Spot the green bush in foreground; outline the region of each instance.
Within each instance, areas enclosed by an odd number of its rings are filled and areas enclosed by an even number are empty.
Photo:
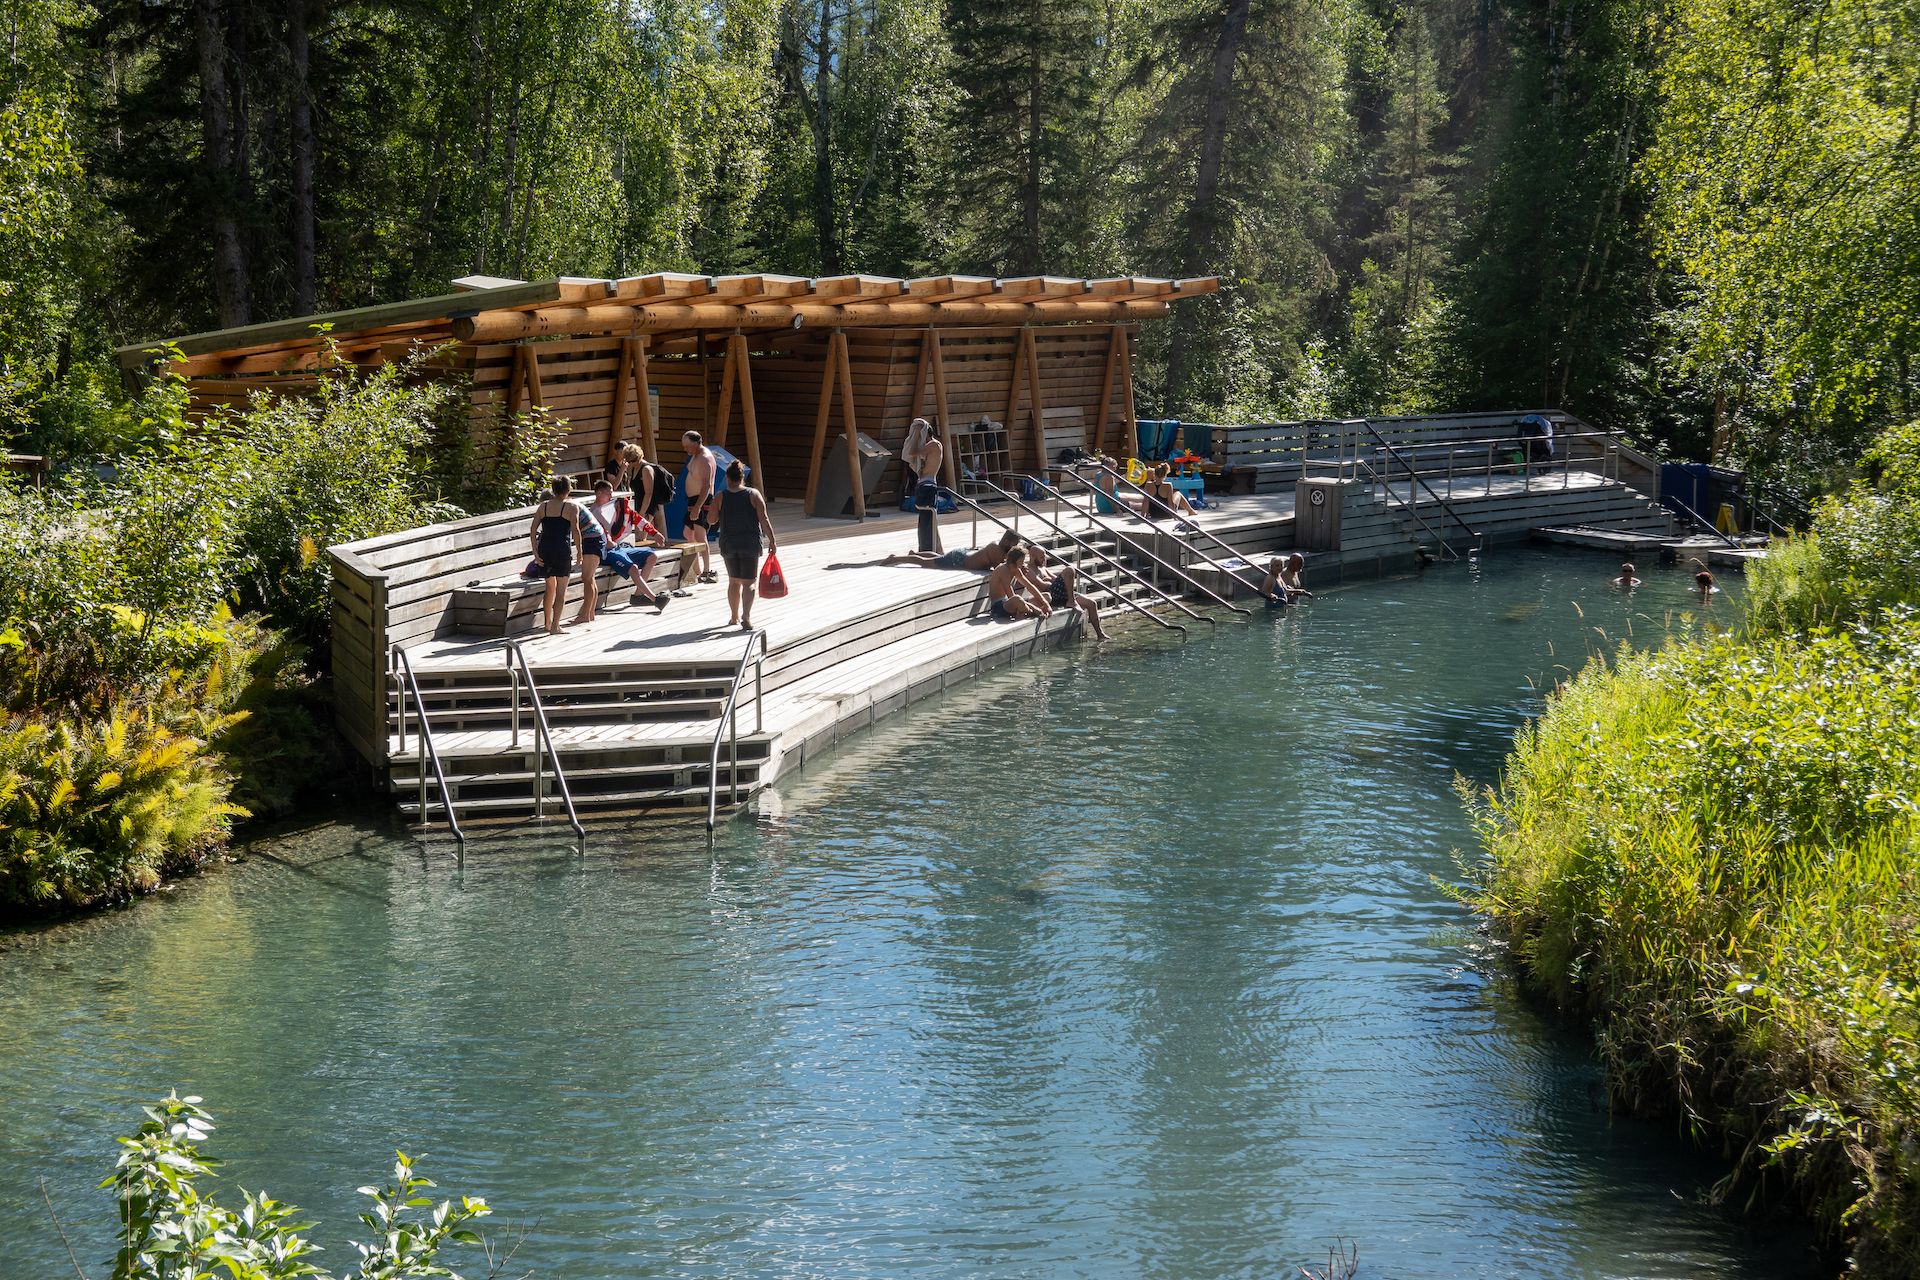
[[[314,1224],[302,1221],[298,1210],[260,1193],[243,1193],[238,1209],[221,1207],[201,1186],[219,1164],[198,1149],[214,1126],[196,1097],[170,1097],[144,1109],[147,1119],[135,1136],[118,1139],[122,1150],[114,1173],[99,1185],[115,1192],[122,1227],[111,1280],[289,1280],[332,1275],[310,1260],[322,1250],[304,1235]],[[464,1198],[434,1202],[424,1193],[435,1185],[414,1172],[414,1161],[399,1152],[388,1184],[359,1188],[372,1204],[359,1220],[371,1232],[368,1242],[356,1242],[357,1266],[343,1280],[424,1280],[427,1276],[460,1280],[438,1257],[447,1245],[480,1243],[469,1224],[491,1213],[484,1200]]]
[[[1891,1276],[1920,1273],[1920,799],[1920,619],[1895,609],[1875,627],[1801,637],[1718,638],[1594,664],[1556,694],[1545,717],[1521,732],[1500,786],[1471,802],[1487,858],[1476,893],[1534,989],[1592,1020],[1617,1093],[1637,1108],[1680,1113],[1698,1133],[1724,1135],[1746,1173],[1785,1171],[1819,1220],[1851,1241],[1860,1273]]]

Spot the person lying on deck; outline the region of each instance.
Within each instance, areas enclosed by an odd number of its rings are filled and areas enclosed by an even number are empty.
[[[979,571],[993,569],[1001,564],[1009,551],[1019,542],[1019,535],[1009,529],[996,543],[980,549],[957,548],[941,553],[918,551],[890,554],[878,560],[865,563],[878,566],[902,564],[914,564],[929,568]]]
[[[593,511],[608,535],[601,562],[634,584],[636,599],[652,603],[658,611],[664,611],[670,598],[665,589],[657,592],[646,582],[646,574],[656,558],[657,549],[665,545],[664,535],[649,521],[642,516],[632,500],[624,495],[616,497],[608,480],[596,483]]]
[[[1075,591],[1079,572],[1076,568],[1063,562],[1054,570],[1049,570],[1048,552],[1037,544],[1029,544],[1026,575],[1045,596],[1052,607],[1058,609],[1077,608],[1084,614],[1096,638],[1104,641],[1108,637],[1101,622],[1098,606],[1091,596]]]
[[[1035,585],[1026,573],[1026,548],[1016,545],[1006,551],[1003,562],[993,569],[987,580],[990,616],[997,620],[1007,620],[1048,617],[1052,613],[1043,591]]]

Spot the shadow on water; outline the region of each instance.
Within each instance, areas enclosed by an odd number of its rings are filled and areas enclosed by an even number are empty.
[[[359,818],[269,844],[142,907],[38,934],[0,955],[0,1062],[25,1105],[0,1141],[0,1257],[34,1275],[66,1266],[34,1181],[43,1174],[85,1262],[105,1258],[112,1215],[93,1189],[137,1100],[176,1086],[209,1098],[231,1186],[266,1187],[321,1217],[337,1250],[359,1186],[402,1145],[447,1189],[485,1194],[526,1237],[519,1259],[570,1280],[755,1274],[1281,1276],[1351,1238],[1366,1276],[1785,1277],[1819,1273],[1803,1233],[1742,1222],[1701,1199],[1720,1169],[1665,1130],[1613,1117],[1587,1045],[1518,1001],[1476,955],[1473,921],[1435,887],[1471,838],[1450,789],[1455,772],[1486,783],[1555,672],[1630,625],[1639,642],[1688,610],[1685,574],[1656,571],[1631,601],[1605,592],[1606,558],[1519,551],[1346,591],[1182,644],[1137,630],[1114,644],[1040,656],[908,709],[789,775],[707,845],[701,816],[594,828],[582,848],[562,826],[477,831],[465,850]]]

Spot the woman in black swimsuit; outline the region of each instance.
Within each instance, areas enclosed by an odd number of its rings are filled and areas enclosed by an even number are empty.
[[[752,630],[751,614],[755,598],[764,537],[767,551],[778,550],[761,492],[745,485],[745,466],[736,459],[727,468],[719,506],[718,542],[728,576],[730,623],[737,622],[743,630]]]
[[[580,520],[568,498],[570,482],[557,476],[552,482],[550,496],[537,507],[530,528],[534,557],[545,580],[544,621],[548,634],[559,634],[562,629],[560,617],[574,556],[581,548]]]

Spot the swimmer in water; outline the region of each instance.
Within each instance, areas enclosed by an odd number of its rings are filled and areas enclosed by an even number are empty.
[[[1702,604],[1710,603],[1711,596],[1718,593],[1719,589],[1711,572],[1703,568],[1695,574],[1694,583]]]
[[[1625,589],[1631,589],[1641,584],[1641,580],[1636,576],[1636,566],[1630,562],[1623,562],[1620,567],[1619,575],[1612,580],[1612,585]]]

